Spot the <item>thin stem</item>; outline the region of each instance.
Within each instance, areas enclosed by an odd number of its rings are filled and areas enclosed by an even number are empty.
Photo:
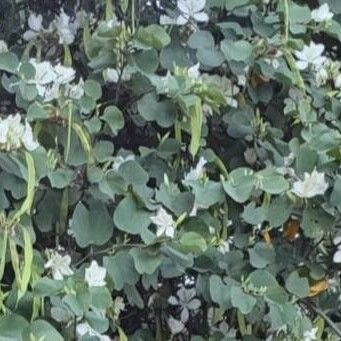
[[[284,18],[284,36],[285,42],[287,42],[289,37],[289,9],[288,0],[283,0]]]
[[[242,336],[247,335],[247,329],[244,316],[238,309],[237,313],[237,317],[239,329]]]
[[[309,302],[304,301],[303,303],[309,308],[312,310],[326,321],[326,322],[335,332],[340,338],[341,336],[341,331],[336,325],[325,313],[315,306]]]
[[[131,9],[132,25],[132,34],[136,33],[135,32],[136,25],[135,20],[135,0],[132,0],[131,5]]]

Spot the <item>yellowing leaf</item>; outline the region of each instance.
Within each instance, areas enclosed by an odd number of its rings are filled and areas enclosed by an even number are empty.
[[[267,231],[263,231],[262,235],[263,235],[264,240],[268,245],[272,245],[271,237],[269,232]]]
[[[328,289],[329,285],[327,280],[324,279],[319,281],[314,283],[314,284],[310,286],[310,290],[309,297],[317,296],[323,292]]]
[[[291,219],[285,224],[283,233],[283,237],[289,241],[292,241],[296,239],[297,234],[299,231],[300,225],[299,221],[295,219]]]

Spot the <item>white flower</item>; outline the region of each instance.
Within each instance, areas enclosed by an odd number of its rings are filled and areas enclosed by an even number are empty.
[[[55,82],[61,84],[67,84],[71,82],[72,82],[75,77],[76,71],[71,67],[65,67],[59,63],[54,67],[54,71],[56,75],[56,77]]]
[[[324,52],[325,46],[322,44],[315,44],[312,40],[309,46],[305,45],[302,51],[296,51],[295,54],[298,59],[299,59],[296,63],[297,67],[301,70],[303,70],[307,68],[309,64],[311,64],[318,69],[326,61],[326,57],[322,56],[323,50]]]
[[[324,173],[318,173],[315,168],[311,174],[307,173],[304,174],[304,181],[301,180],[294,182],[292,192],[298,196],[302,198],[311,198],[317,195],[323,195],[328,188],[328,184],[325,180],[325,176]]]
[[[341,74],[340,74],[334,78],[334,84],[336,88],[340,89],[341,87]]]
[[[158,237],[164,235],[168,237],[173,238],[175,233],[175,223],[171,215],[167,213],[165,209],[161,207],[157,210],[157,215],[155,216],[150,217],[150,220],[156,225],[157,229],[156,234]]]
[[[74,99],[79,99],[84,96],[84,81],[81,77],[78,83],[79,84],[66,84],[65,87],[65,96]]]
[[[43,26],[42,24],[43,18],[41,14],[37,15],[35,13],[31,13],[28,18],[28,25],[30,29],[24,33],[23,38],[27,41],[29,41],[33,39],[43,30]]]
[[[50,93],[51,89],[50,85],[56,80],[57,76],[57,75],[51,63],[46,61],[42,62],[38,62],[34,59],[31,59],[30,62],[34,67],[36,72],[33,80],[28,81],[29,84],[34,84],[36,85],[39,96],[44,97],[42,98],[48,97],[46,98],[51,97]]]
[[[114,301],[114,319],[118,319],[121,312],[124,311],[125,307],[124,300],[122,297],[118,296],[117,296]]]
[[[69,45],[73,43],[75,38],[75,36],[79,27],[79,23],[77,19],[77,18],[72,22],[70,17],[65,13],[63,9],[62,8],[60,15],[56,17],[53,23],[54,26],[59,36],[59,43]]]
[[[327,82],[329,77],[328,72],[325,67],[322,66],[322,67],[317,70],[315,77],[316,86],[319,87],[325,85]]]
[[[335,263],[341,263],[341,236],[338,236],[333,239],[333,244],[337,246],[337,249],[335,253],[334,252],[333,261]]]
[[[176,335],[183,332],[185,329],[185,325],[180,321],[176,319],[171,316],[170,316],[167,321],[168,325],[172,335]]]
[[[111,29],[117,27],[121,26],[123,22],[118,20],[116,15],[114,14],[112,18],[113,19],[111,19],[107,21],[106,22],[107,27]]]
[[[198,63],[188,69],[188,74],[189,78],[193,79],[194,80],[198,79],[200,76],[200,70],[199,72],[200,67],[200,63]]]
[[[256,152],[254,148],[246,148],[246,149],[244,153],[244,157],[246,162],[251,165],[255,164],[257,161],[257,156]]]
[[[47,85],[43,88],[45,89],[44,92],[43,99],[44,97],[44,102],[48,102],[58,98],[60,93],[60,84],[58,83],[52,83],[49,85]]]
[[[207,161],[202,157],[201,156],[195,168],[191,168],[190,172],[186,174],[183,182],[186,183],[187,183],[190,181],[196,181],[202,178],[204,174],[205,170],[204,166],[206,165]]]
[[[317,326],[316,328],[311,328],[313,329],[304,332],[303,337],[304,337],[303,341],[310,341],[317,340],[317,336],[316,334],[318,330]]]
[[[121,165],[126,162],[129,161],[133,161],[135,158],[136,157],[132,154],[126,156],[125,157],[121,156],[117,156],[115,159],[114,164],[113,162],[112,168],[113,170],[118,171]]]
[[[114,83],[118,83],[117,82],[119,79],[119,74],[117,70],[113,68],[107,68],[104,72],[104,77],[106,81]]]
[[[71,257],[68,255],[62,256],[58,253],[57,252],[53,252],[50,259],[49,260],[45,265],[45,269],[49,269],[49,267],[52,271],[52,275],[55,280],[63,280],[64,276],[68,276],[73,275],[73,271],[70,267],[71,261]]]
[[[245,87],[246,85],[247,79],[245,74],[241,75],[237,75],[237,82],[239,86]]]
[[[21,140],[25,147],[28,151],[32,151],[39,147],[39,142],[38,144],[35,140],[34,142],[33,132],[31,127],[27,120],[25,122],[25,127],[22,137],[21,135]]]
[[[206,0],[178,0],[178,7],[182,13],[183,14],[179,16],[177,20],[178,25],[183,25],[187,23],[190,18],[191,18],[198,22],[205,22],[209,21],[209,17],[208,16],[203,10],[206,4]]]
[[[331,20],[333,18],[333,14],[330,10],[329,5],[326,3],[325,3],[319,7],[320,8],[315,9],[311,12],[311,16],[314,21],[320,23],[322,22]]]
[[[7,43],[3,40],[0,40],[0,53],[3,53],[8,51],[8,47]]]
[[[218,251],[224,255],[225,254],[229,252],[230,250],[230,245],[229,241],[222,240],[222,242],[221,240],[218,247]]]
[[[76,332],[78,337],[89,336],[97,337],[99,341],[109,341],[112,339],[108,336],[104,335],[102,335],[91,327],[87,322],[83,322],[85,323],[78,324],[76,328]]]
[[[103,75],[105,81],[113,83],[117,83],[121,77],[121,80],[126,81],[127,81],[131,80],[132,74],[136,72],[136,70],[132,67],[128,65],[123,69],[121,76],[119,72],[119,71],[113,68],[106,68],[108,69],[104,70]]]
[[[28,150],[31,151],[35,150],[39,145],[33,138],[33,134],[32,129],[28,122],[26,121],[24,126],[21,122],[21,116],[18,114],[14,115],[16,116],[10,115],[5,119],[0,121],[0,144],[2,149],[9,150],[17,149],[23,146]]]
[[[163,15],[160,18],[160,23],[163,25],[174,25],[172,24],[180,25],[184,25],[191,19],[197,22],[209,22],[209,17],[203,10],[206,4],[206,0],[178,0],[177,8],[182,12],[176,19],[171,18],[167,16]]]
[[[4,120],[0,120],[0,143],[4,145],[5,145],[6,149],[8,150],[20,148],[21,144],[20,139],[24,132],[24,128],[22,124],[21,123],[21,118],[19,114],[14,115],[16,116],[10,115]]]
[[[166,15],[161,15],[160,18],[160,24],[163,25],[177,25],[177,18],[172,18]]]
[[[90,267],[86,268],[85,271],[85,281],[88,283],[89,287],[98,287],[105,286],[106,284],[105,280],[106,274],[106,269],[103,267],[99,266],[97,262],[93,260],[91,263]]]
[[[171,305],[175,305],[180,306],[181,312],[181,321],[182,323],[186,323],[188,321],[189,317],[189,311],[198,309],[201,305],[201,303],[199,299],[195,298],[196,294],[195,288],[187,289],[183,286],[177,291],[177,297],[173,296],[169,297],[168,301]]]

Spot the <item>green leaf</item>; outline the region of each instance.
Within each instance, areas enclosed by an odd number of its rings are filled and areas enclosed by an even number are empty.
[[[286,287],[289,292],[295,295],[300,298],[308,297],[309,293],[309,283],[308,279],[304,277],[300,277],[299,273],[297,271],[293,271],[289,276],[286,281]]]
[[[46,321],[42,320],[37,320],[33,322],[32,322],[29,327],[25,328],[25,329],[22,334],[23,338],[24,341],[37,340],[46,340],[63,341],[64,339],[61,335],[51,324]]]
[[[116,227],[122,231],[127,232],[133,234],[142,234],[143,230],[148,228],[151,223],[150,217],[150,213],[143,209],[138,207],[136,200],[130,195],[124,199],[120,202],[115,211],[113,219]]]
[[[45,110],[41,104],[37,102],[33,102],[28,108],[27,113],[27,117],[28,121],[43,120],[48,119],[49,117],[49,115],[47,111],[45,111]]]
[[[158,101],[155,93],[150,93],[145,95],[137,102],[139,114],[146,120],[149,121],[156,121],[159,126],[166,128],[171,126],[175,123],[175,119],[176,107],[172,102],[168,100]]]
[[[275,261],[275,256],[276,256],[274,248],[266,243],[260,242],[258,242],[253,248],[248,250],[250,257],[250,262],[253,267],[258,268],[263,268],[272,263]]]
[[[230,283],[224,283],[220,277],[216,275],[212,275],[210,278],[209,285],[210,289],[210,293],[212,300],[225,310],[230,309],[232,305],[231,304],[231,292],[232,284]]]
[[[84,84],[84,88],[85,94],[94,99],[94,100],[98,100],[102,95],[102,90],[100,85],[97,81],[91,80],[86,80]]]
[[[19,84],[20,93],[23,99],[29,102],[34,100],[37,97],[38,93],[36,86],[33,84],[29,84],[23,81],[20,81]]]
[[[140,27],[137,33],[137,40],[143,44],[147,46],[152,47],[159,50],[166,46],[171,42],[171,38],[170,37],[167,33],[164,28],[158,25],[154,24],[146,27]]]
[[[33,290],[34,294],[38,296],[43,297],[51,296],[56,294],[63,289],[64,285],[63,281],[54,280],[47,277],[43,277],[34,282],[33,286]]]
[[[29,324],[26,319],[19,315],[13,314],[9,314],[0,317],[0,339],[3,339],[4,341],[8,340],[22,340],[21,336],[22,332]]]
[[[0,53],[0,70],[6,71],[12,73],[16,73],[19,65],[19,61],[17,55],[11,52],[2,52],[4,53]]]
[[[119,109],[115,106],[109,106],[104,110],[104,114],[101,117],[102,120],[106,122],[109,126],[113,134],[117,135],[118,131],[122,129],[124,126],[124,119],[123,114],[120,109]]]
[[[285,223],[287,221],[291,214],[293,208],[293,204],[291,202],[285,195],[277,197],[273,200],[272,200],[266,213],[266,219],[272,227],[278,227]]]
[[[192,49],[210,49],[214,47],[215,43],[213,35],[208,31],[201,30],[197,30],[190,36],[187,43]]]
[[[104,257],[103,262],[107,270],[109,275],[112,279],[116,290],[122,290],[125,284],[135,285],[137,282],[140,276],[137,272],[135,268],[134,259],[128,251],[119,251],[113,256],[108,257]]]
[[[98,162],[103,162],[111,160],[114,151],[114,147],[112,142],[110,141],[100,140],[102,141],[97,142],[93,149],[93,152],[95,157]]]
[[[181,236],[180,241],[181,244],[184,250],[188,252],[192,252],[195,254],[199,254],[205,252],[207,248],[207,245],[205,240],[200,234],[193,232],[186,232]]]
[[[128,184],[138,185],[142,185],[146,184],[149,178],[148,174],[140,165],[140,164],[133,160],[129,160],[120,165],[118,172],[125,180]]]
[[[333,223],[333,217],[326,212],[321,208],[309,207],[304,210],[303,215],[301,226],[304,232],[304,235],[309,238],[319,239],[329,230]]]
[[[252,170],[245,168],[237,168],[231,172],[227,180],[228,181],[223,181],[223,187],[226,193],[234,200],[240,203],[242,203],[248,200],[251,194],[255,184],[255,179]]]
[[[163,257],[160,253],[156,252],[150,252],[147,250],[140,249],[136,248],[134,248],[130,250],[130,254],[131,254],[134,260],[135,267],[138,273],[141,274],[153,274],[157,269],[160,265],[162,263]]]
[[[276,173],[276,169],[268,168],[263,170],[256,173],[255,176],[258,181],[258,184],[259,188],[266,192],[270,194],[279,194],[289,189],[289,184],[284,178],[284,177]]]
[[[117,173],[117,172],[112,170],[107,172],[102,180],[101,180],[99,184],[99,188],[101,192],[107,194],[110,198],[114,198],[116,194],[123,194],[127,189],[127,185],[123,177],[118,174]]]
[[[232,286],[231,291],[231,300],[232,306],[239,309],[242,314],[248,314],[250,313],[257,302],[257,301],[254,297],[250,295],[245,293],[240,287],[236,286]]]
[[[113,225],[109,215],[106,208],[104,204],[95,201],[89,204],[89,211],[82,202],[78,203],[72,217],[72,223],[71,227],[78,245],[83,248],[92,244],[97,245],[102,245],[108,241],[111,237],[113,232]]]
[[[91,297],[91,306],[99,310],[100,311],[104,311],[110,307],[113,303],[111,294],[109,290],[105,287],[90,287],[89,289]]]
[[[52,188],[56,188],[61,189],[70,185],[71,184],[74,172],[72,170],[68,169],[59,168],[57,169],[49,172],[48,175],[51,185]]]
[[[223,40],[221,43],[221,49],[227,60],[242,62],[241,61],[247,62],[245,61],[249,60],[252,55],[253,49],[252,45],[246,41],[242,40],[237,41]]]
[[[264,208],[265,207],[256,207],[256,203],[252,202],[251,203],[244,207],[244,210],[242,214],[242,219],[243,217],[244,221],[250,224],[256,225],[261,223],[265,220],[265,216],[266,212]]]

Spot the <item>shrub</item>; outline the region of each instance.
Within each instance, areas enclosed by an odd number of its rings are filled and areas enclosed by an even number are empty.
[[[0,142],[0,339],[13,340],[241,340],[339,340],[341,336],[340,309],[341,213],[341,75],[340,71],[341,7],[338,1],[255,0],[99,1],[94,2],[6,1],[1,4],[2,39],[0,46],[1,95]]]

